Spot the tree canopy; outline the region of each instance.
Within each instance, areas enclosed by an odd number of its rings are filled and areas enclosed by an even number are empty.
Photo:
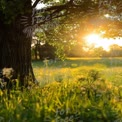
[[[0,59],[1,57],[0,64],[0,69],[3,69],[5,67],[12,67],[16,72],[21,82],[21,86],[28,85],[28,82],[25,83],[25,79],[27,79],[31,75],[33,80],[35,80],[32,70],[31,61],[31,44],[32,40],[33,32],[36,28],[43,28],[43,31],[46,35],[48,41],[53,45],[57,45],[57,51],[64,50],[60,44],[66,45],[67,46],[80,39],[80,37],[92,31],[97,32],[105,31],[103,36],[110,37],[118,37],[122,36],[121,30],[122,24],[122,0],[63,0],[59,1],[53,0],[20,0],[22,1],[14,0],[10,1],[6,0],[0,0]],[[58,27],[49,30],[48,27],[49,23],[58,23]],[[46,4],[44,8],[36,9],[36,6],[40,3]],[[43,25],[47,25],[44,28]]]

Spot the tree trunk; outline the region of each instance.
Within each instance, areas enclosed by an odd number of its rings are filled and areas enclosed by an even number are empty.
[[[16,74],[19,76],[20,80],[20,86],[27,86],[28,83],[25,83],[25,77],[29,76],[29,74],[31,66],[31,40],[30,36],[28,39],[26,36],[26,34],[25,34],[21,31],[18,32],[15,28],[15,30],[13,29],[14,27],[13,28],[9,27],[4,27],[6,28],[2,29],[3,32],[1,37],[3,37],[0,40],[0,69],[2,69],[6,67],[8,68],[11,67],[15,70]]]
[[[8,68],[11,67],[15,70],[16,75],[19,80],[20,85],[21,87],[26,86],[28,86],[28,78],[30,81],[30,76],[33,82],[34,81],[36,80],[34,75],[33,72],[31,64],[31,45],[32,37],[27,37],[27,34],[23,33],[24,28],[25,29],[21,22],[21,16],[19,16],[10,24],[5,24],[4,21],[3,22],[1,18],[0,21],[0,69],[2,69],[6,67]],[[28,16],[30,15],[28,14],[27,14]],[[31,2],[30,5],[31,7]]]

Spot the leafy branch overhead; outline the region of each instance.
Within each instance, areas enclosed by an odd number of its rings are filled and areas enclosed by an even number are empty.
[[[44,21],[42,21],[37,25],[39,26],[55,19],[60,19],[60,24],[78,24],[82,26],[84,24],[88,25],[85,27],[89,28],[92,26],[97,26],[96,31],[98,31],[102,29],[104,29],[105,32],[106,30],[106,35],[104,36],[111,36],[107,33],[112,32],[111,37],[117,36],[121,36],[121,30],[118,29],[121,28],[122,24],[122,11],[121,13],[122,8],[122,4],[121,0],[114,1],[116,0],[111,1],[107,1],[103,0],[104,1],[98,0],[72,0],[66,1],[67,0],[59,2],[54,2],[55,4],[51,6],[48,6],[44,8],[46,14],[47,12],[48,16],[48,19],[44,19]],[[33,3],[33,7],[37,5],[40,1],[38,0],[36,0],[34,4]],[[43,1],[45,4],[51,1],[49,0],[47,1]],[[105,17],[105,15],[110,15],[107,17]],[[89,23],[91,20],[91,24]],[[115,31],[118,30],[120,31]]]
[[[61,51],[60,52],[70,49],[72,45],[75,45],[76,41],[81,41],[81,37],[88,33],[92,31],[101,32],[99,31],[103,31],[107,32],[102,36],[111,37],[121,36],[121,27],[122,23],[117,17],[122,13],[120,12],[121,6],[121,2],[111,1],[107,1],[107,3],[103,0],[104,1],[96,0],[76,0],[69,0],[71,1],[60,2],[60,4],[55,2],[55,5],[45,7],[44,10],[45,13],[43,14],[50,16],[49,18],[44,20],[46,21],[42,21],[37,25],[42,27],[41,25],[45,24],[46,22],[50,22],[58,19],[59,23],[58,28],[50,30],[44,30],[44,32],[46,36],[46,41],[52,45],[57,47],[58,50],[60,47]],[[113,9],[116,5],[116,9],[114,11]],[[109,15],[109,17],[106,17],[106,15]],[[37,2],[36,0],[35,4]],[[116,20],[115,18],[116,16]]]
[[[82,23],[88,24],[88,23],[91,18],[93,19],[94,23],[92,23],[92,25],[96,25],[103,28],[105,27],[105,30],[109,32],[115,33],[111,35],[116,36],[122,34],[114,31],[117,30],[114,28],[112,29],[113,26],[117,28],[122,26],[122,2],[121,0],[111,0],[113,1],[107,0],[65,0],[57,2],[53,0],[35,0],[31,6],[29,5],[30,0],[26,0],[22,2],[17,0],[12,1],[0,0],[0,16],[2,20],[3,21],[8,24],[17,20],[15,19],[23,15],[26,16],[26,14],[30,14],[30,17],[29,22],[32,18],[32,9],[39,11],[34,8],[40,3],[41,3],[45,4],[44,10],[45,11],[44,16],[39,23],[37,23],[38,26],[42,25],[55,19],[60,19],[60,24],[66,24],[64,23],[70,24],[77,23],[81,24]],[[95,20],[92,18],[96,18],[105,22],[99,25],[96,20]],[[25,6],[29,6],[30,10],[25,10]],[[104,15],[107,14],[110,16],[107,18],[105,18]],[[47,4],[51,3],[50,4],[50,5]],[[111,30],[109,29],[110,27],[111,29]],[[106,22],[109,21],[108,23]]]

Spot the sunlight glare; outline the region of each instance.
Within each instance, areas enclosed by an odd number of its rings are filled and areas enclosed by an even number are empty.
[[[99,47],[103,47],[104,50],[108,51],[111,49],[109,47],[114,44],[116,44],[120,46],[122,46],[122,38],[118,39],[114,39],[110,38],[112,39],[102,38],[100,34],[97,34],[93,33],[88,35],[85,37],[85,39],[87,42],[87,46],[94,45],[95,48]]]
[[[109,18],[111,16],[108,14],[103,15],[107,18]]]

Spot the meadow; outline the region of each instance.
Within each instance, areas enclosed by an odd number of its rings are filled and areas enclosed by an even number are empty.
[[[60,61],[44,60],[43,62],[39,61],[34,61],[32,62],[34,70],[36,77],[39,82],[39,86],[35,86],[29,90],[25,90],[22,92],[18,91],[13,91],[10,96],[9,100],[5,93],[0,90],[0,122],[122,122],[122,58],[68,58],[64,61]]]
[[[93,70],[91,69],[96,70],[101,74],[101,78],[103,78],[108,81],[117,86],[122,85],[122,58],[118,58],[120,57],[116,58],[69,58],[64,61],[52,61],[46,60],[42,62],[38,61],[33,61],[33,65],[35,74],[36,74],[36,78],[40,81],[44,81],[42,82],[40,82],[41,87],[44,84],[49,83],[53,81],[62,80],[66,80],[66,81],[71,79],[71,80],[75,79],[75,80],[79,77],[87,77],[88,71]]]

